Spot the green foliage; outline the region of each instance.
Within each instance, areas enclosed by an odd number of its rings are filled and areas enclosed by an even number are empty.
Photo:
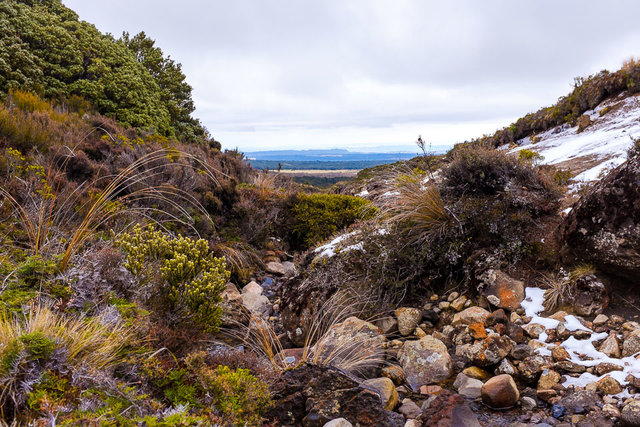
[[[542,160],[544,157],[538,153],[534,151],[526,149],[523,149],[519,151],[518,159],[522,161],[524,161],[532,163],[536,163]]]
[[[249,373],[247,369],[239,369],[232,371],[229,367],[220,365],[217,370],[216,374],[212,379],[210,386],[210,391],[213,397],[215,407],[222,412],[225,416],[234,421],[236,425],[240,426],[245,425],[257,425],[261,420],[261,416],[271,405],[271,400],[269,394],[268,387]]]
[[[120,238],[118,243],[127,255],[126,268],[143,281],[157,288],[161,298],[167,301],[171,311],[185,312],[190,319],[210,332],[217,331],[221,321],[222,310],[220,306],[221,296],[230,275],[224,259],[213,257],[210,253],[208,244],[204,239],[195,240],[183,237],[173,238],[151,227],[144,229],[138,225],[133,230]]]
[[[189,117],[193,110],[190,86],[186,84],[179,65],[162,56],[162,52],[153,47],[153,42],[142,34],[130,39],[126,36],[121,41],[100,33],[93,25],[79,20],[77,15],[58,0],[31,2],[8,0],[0,4],[0,80],[0,94],[19,88],[41,94],[50,99],[66,99],[79,110],[87,110],[80,100],[87,100],[102,114],[112,117],[125,126],[141,128],[169,136],[183,136],[189,140],[206,140],[206,132],[199,122]],[[159,70],[154,70],[154,65],[160,65]]]
[[[36,286],[54,274],[58,272],[58,263],[52,260],[45,260],[41,255],[35,255],[27,258],[18,268],[16,272],[18,278],[24,282],[27,286]]]
[[[352,224],[357,220],[370,218],[376,213],[369,201],[358,197],[334,194],[299,194],[292,209],[295,219],[293,230],[294,245],[300,247],[310,247],[334,234],[338,231]]]
[[[47,358],[52,354],[56,347],[56,343],[52,340],[48,338],[40,331],[36,331],[31,333],[25,334],[19,337],[19,341],[23,344],[26,351],[35,359],[43,359]]]
[[[50,411],[65,401],[71,395],[75,395],[77,391],[69,382],[67,378],[61,377],[50,371],[45,371],[41,378],[27,398],[27,404],[32,411]]]

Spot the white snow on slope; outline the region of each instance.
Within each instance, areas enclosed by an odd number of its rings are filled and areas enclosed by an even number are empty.
[[[538,135],[539,140],[535,145],[530,137],[518,141],[518,147],[511,151],[516,152],[523,149],[534,150],[544,157],[541,163],[550,164],[556,164],[575,159],[581,159],[599,161],[596,165],[578,174],[573,180],[583,182],[596,180],[600,178],[603,173],[618,166],[626,160],[628,149],[633,145],[631,137],[640,137],[640,96],[629,96],[624,99],[625,93],[603,103],[594,110],[586,112],[592,119],[592,124],[585,129],[581,133],[577,133],[577,126],[571,127],[567,124],[553,128]],[[621,104],[600,117],[601,110],[621,103]]]
[[[565,325],[569,331],[584,330],[591,334],[588,338],[579,340],[572,336],[560,344],[569,353],[571,362],[587,367],[593,367],[603,363],[611,363],[624,368],[620,371],[613,371],[605,375],[599,376],[586,372],[576,377],[565,375],[562,384],[566,387],[571,385],[583,387],[590,383],[595,382],[608,375],[614,378],[623,386],[628,384],[626,378],[630,374],[640,378],[640,359],[636,359],[635,355],[619,358],[612,358],[601,352],[594,346],[593,342],[605,339],[609,335],[605,333],[596,333],[582,324],[578,318],[572,315],[566,315],[564,320]],[[543,311],[544,289],[530,287],[525,289],[525,299],[521,304],[527,316],[533,318],[528,324],[540,324],[548,330],[556,328],[560,321],[544,317],[539,315]],[[538,348],[534,351],[543,356],[549,356],[555,344],[547,344],[546,346]],[[548,333],[544,333],[538,338],[544,343],[548,337]]]

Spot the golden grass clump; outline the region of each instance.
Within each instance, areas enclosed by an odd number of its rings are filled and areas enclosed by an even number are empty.
[[[380,212],[382,219],[387,221],[392,226],[399,227],[409,232],[411,242],[416,243],[424,243],[436,237],[441,236],[454,224],[455,219],[451,212],[447,209],[436,185],[424,174],[414,171],[402,171],[396,176],[389,180],[391,184],[388,194],[381,199],[381,207]]]

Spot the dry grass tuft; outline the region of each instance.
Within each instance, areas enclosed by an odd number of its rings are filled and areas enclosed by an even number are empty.
[[[542,286],[547,288],[544,293],[543,307],[544,306],[546,312],[551,312],[564,305],[570,304],[573,299],[575,292],[575,283],[561,268],[560,272],[553,276],[549,275],[544,275],[542,279]]]
[[[329,345],[328,337],[333,327],[351,317],[356,317],[362,313],[368,302],[367,298],[341,293],[337,293],[326,301],[315,315],[305,338],[305,342],[301,358],[293,363],[286,360],[282,355],[283,349],[279,338],[269,322],[256,316],[251,316],[247,323],[237,323],[233,329],[224,330],[226,335],[235,340],[239,340],[253,353],[269,361],[273,369],[278,372],[306,363],[333,366],[359,376],[371,368],[379,366],[385,363],[385,351],[383,347],[384,340],[371,340],[364,331],[357,331],[352,340],[342,347],[336,348]]]

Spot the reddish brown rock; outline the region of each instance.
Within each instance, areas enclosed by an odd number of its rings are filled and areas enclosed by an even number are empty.
[[[479,278],[481,282],[482,293],[492,305],[512,311],[516,310],[524,299],[525,295],[524,287],[524,283],[511,277],[500,270],[494,270],[490,269],[483,273]]]
[[[496,409],[503,409],[513,407],[519,399],[520,394],[513,378],[509,375],[503,374],[490,379],[482,386],[481,393],[483,402],[490,407]]]

